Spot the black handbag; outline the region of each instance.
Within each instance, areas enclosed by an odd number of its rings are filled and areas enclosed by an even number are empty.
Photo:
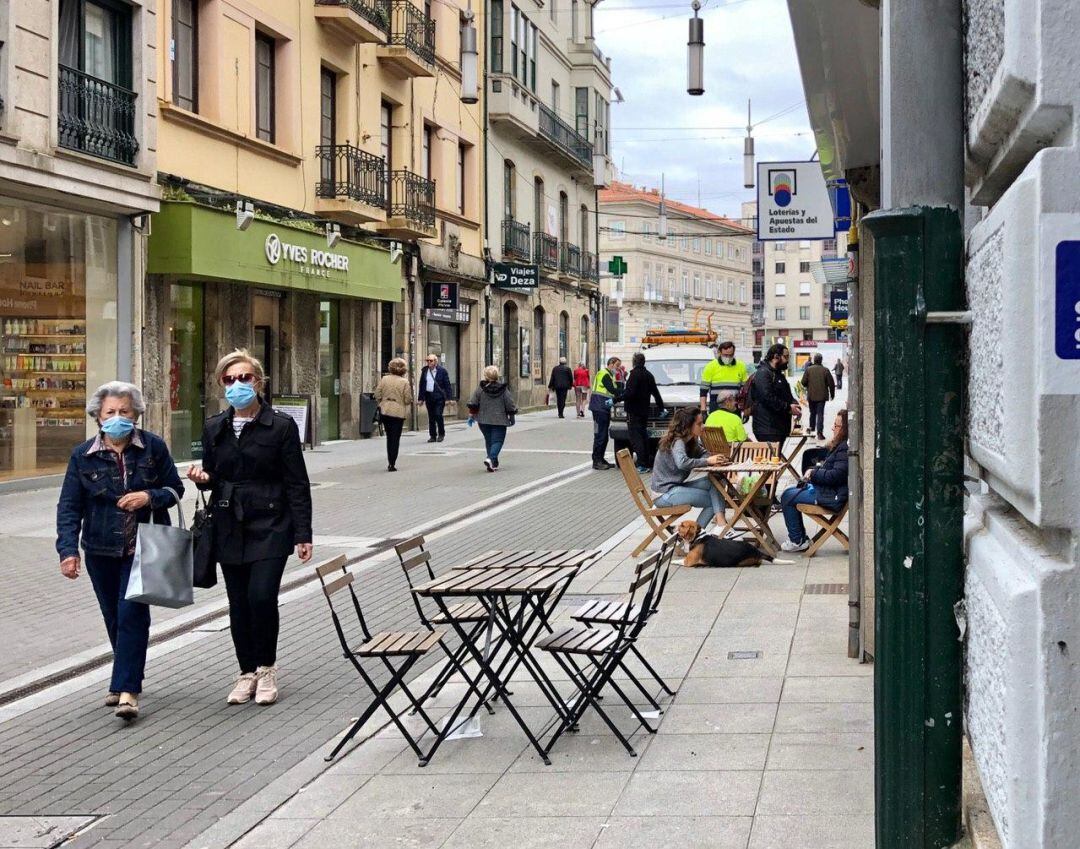
[[[199,505],[195,512],[192,524],[192,534],[194,539],[193,552],[193,586],[206,589],[214,587],[217,582],[217,572],[214,554],[212,512],[205,499],[204,493],[199,491]]]

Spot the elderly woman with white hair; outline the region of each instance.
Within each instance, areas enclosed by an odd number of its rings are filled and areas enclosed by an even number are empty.
[[[468,401],[469,418],[468,423],[478,422],[485,441],[486,453],[484,464],[489,473],[499,469],[499,455],[505,441],[507,427],[514,424],[517,408],[506,383],[499,381],[500,374],[497,366],[489,365],[483,369],[482,379]]]
[[[185,490],[164,440],[136,426],[146,408],[140,390],[132,384],[117,381],[104,384],[93,393],[86,412],[97,424],[100,432],[72,451],[57,507],[57,548],[62,575],[73,580],[80,575],[80,536],[87,569],[103,616],[114,655],[111,682],[105,705],[115,707],[117,716],[130,721],[138,716],[150,625],[150,613],[147,605],[125,600],[139,522],[169,523],[168,509]]]

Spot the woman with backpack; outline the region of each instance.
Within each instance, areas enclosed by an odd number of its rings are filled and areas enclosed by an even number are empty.
[[[499,370],[495,365],[489,365],[483,371],[483,378],[472,394],[467,404],[469,412],[468,424],[478,423],[485,440],[486,452],[484,464],[489,473],[499,469],[499,456],[505,440],[507,428],[515,423],[516,405],[507,385],[499,380]]]

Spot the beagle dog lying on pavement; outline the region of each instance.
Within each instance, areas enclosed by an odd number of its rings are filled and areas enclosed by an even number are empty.
[[[676,534],[683,541],[684,547],[688,552],[684,560],[684,566],[721,568],[730,567],[757,567],[765,560],[773,562],[773,557],[747,542],[734,539],[725,539],[706,533],[699,523],[691,520],[682,520],[676,527]]]

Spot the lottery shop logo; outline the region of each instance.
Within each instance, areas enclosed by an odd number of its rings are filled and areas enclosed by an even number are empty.
[[[769,169],[768,177],[769,194],[776,205],[783,208],[789,206],[797,193],[796,174],[790,170],[775,170]]]

